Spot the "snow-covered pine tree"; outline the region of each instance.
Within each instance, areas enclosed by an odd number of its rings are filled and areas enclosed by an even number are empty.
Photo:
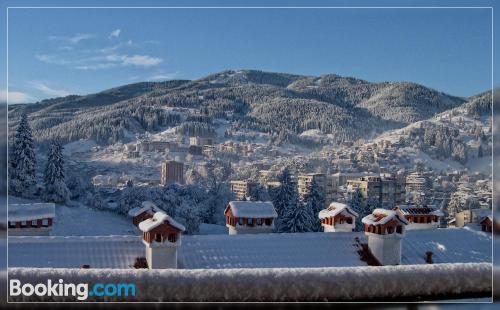
[[[65,183],[64,162],[62,151],[62,146],[57,142],[52,142],[49,151],[47,159],[45,170],[44,182],[45,186],[44,196],[44,200],[51,202],[59,203],[63,203],[69,200],[70,193]]]
[[[325,204],[325,198],[323,193],[320,189],[318,184],[314,178],[308,186],[306,193],[303,198],[303,203],[305,208],[310,208],[313,213],[313,231],[319,231],[321,227],[321,223],[318,217],[319,212],[324,208]]]
[[[294,183],[292,182],[290,173],[288,168],[284,168],[280,174],[278,178],[280,185],[273,193],[272,198],[273,204],[278,215],[278,218],[282,218],[288,206],[290,201],[294,199],[298,199],[298,195],[296,187]]]
[[[268,191],[267,190],[262,184],[258,183],[257,182],[255,186],[251,188],[249,195],[249,197],[251,201],[268,201],[270,200]]]
[[[356,219],[355,224],[355,231],[363,231],[363,225],[361,221],[363,217],[364,212],[364,207],[362,201],[362,196],[361,192],[359,188],[355,188],[352,192],[349,193],[348,202],[349,207],[359,215]]]
[[[314,225],[313,220],[314,214],[310,204],[301,205],[295,195],[289,202],[287,207],[283,216],[279,222],[278,232],[310,232],[314,230]]]
[[[184,200],[180,204],[176,209],[176,218],[180,223],[184,225],[186,229],[185,234],[195,234],[199,232],[200,221],[198,209],[190,203]]]
[[[36,180],[35,171],[36,159],[34,150],[34,146],[31,129],[28,122],[27,115],[23,114],[15,135],[10,158],[9,181],[9,190],[13,195],[17,195],[28,198],[31,197],[35,190]]]

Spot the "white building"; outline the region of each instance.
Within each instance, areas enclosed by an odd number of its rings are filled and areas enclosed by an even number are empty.
[[[371,253],[381,265],[397,265],[401,264],[401,249],[402,239],[405,234],[405,226],[409,223],[399,211],[382,209],[375,209],[371,214],[363,218],[362,221],[365,227],[365,233],[368,237],[368,247]]]
[[[359,215],[345,204],[336,202],[332,202],[329,207],[319,212],[318,216],[321,221],[323,227],[325,232],[350,232],[354,230],[355,226],[355,221],[358,216]]]
[[[274,220],[278,216],[272,203],[268,201],[230,201],[224,212],[226,219],[226,226],[228,227],[230,235],[254,233],[269,233],[273,231],[274,227]]]
[[[177,268],[177,247],[181,245],[181,234],[185,229],[185,227],[163,212],[156,212],[153,217],[139,223],[139,228],[143,233],[143,242],[146,247],[146,258],[149,269],[156,269]]]
[[[9,204],[8,209],[8,234],[12,236],[19,235],[25,236],[32,235],[49,235],[52,227],[55,216],[55,203],[29,203],[27,204]]]

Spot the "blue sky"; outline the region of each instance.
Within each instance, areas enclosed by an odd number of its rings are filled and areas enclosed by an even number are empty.
[[[11,102],[32,101],[71,94],[86,94],[133,82],[172,79],[195,79],[221,70],[243,68],[311,75],[332,73],[375,81],[413,81],[457,96],[470,96],[491,88],[491,11],[487,9],[211,9],[11,9],[9,13],[9,87]],[[5,77],[0,77],[0,83],[5,83]]]

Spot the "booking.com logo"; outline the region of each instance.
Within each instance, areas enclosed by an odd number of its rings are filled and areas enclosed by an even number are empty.
[[[76,284],[72,283],[64,283],[63,279],[60,279],[56,282],[52,283],[52,279],[48,279],[46,283],[38,283],[34,285],[30,283],[21,284],[21,281],[17,279],[10,279],[9,284],[9,294],[14,297],[22,295],[28,297],[34,295],[42,297],[43,296],[65,296],[63,297],[74,296],[78,300],[82,301],[87,299],[89,297],[123,297],[136,296],[136,285],[131,283],[94,283],[89,291],[89,284],[85,283],[80,283]]]

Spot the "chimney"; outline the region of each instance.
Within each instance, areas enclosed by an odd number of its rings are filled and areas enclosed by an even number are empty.
[[[362,219],[362,223],[364,224],[365,233],[368,237],[368,248],[375,258],[383,265],[397,265],[401,264],[401,242],[405,234],[406,226],[408,222],[399,210],[375,209],[373,212]]]
[[[426,254],[426,263],[431,264],[433,264],[433,253],[432,251],[428,251],[424,254]]]

